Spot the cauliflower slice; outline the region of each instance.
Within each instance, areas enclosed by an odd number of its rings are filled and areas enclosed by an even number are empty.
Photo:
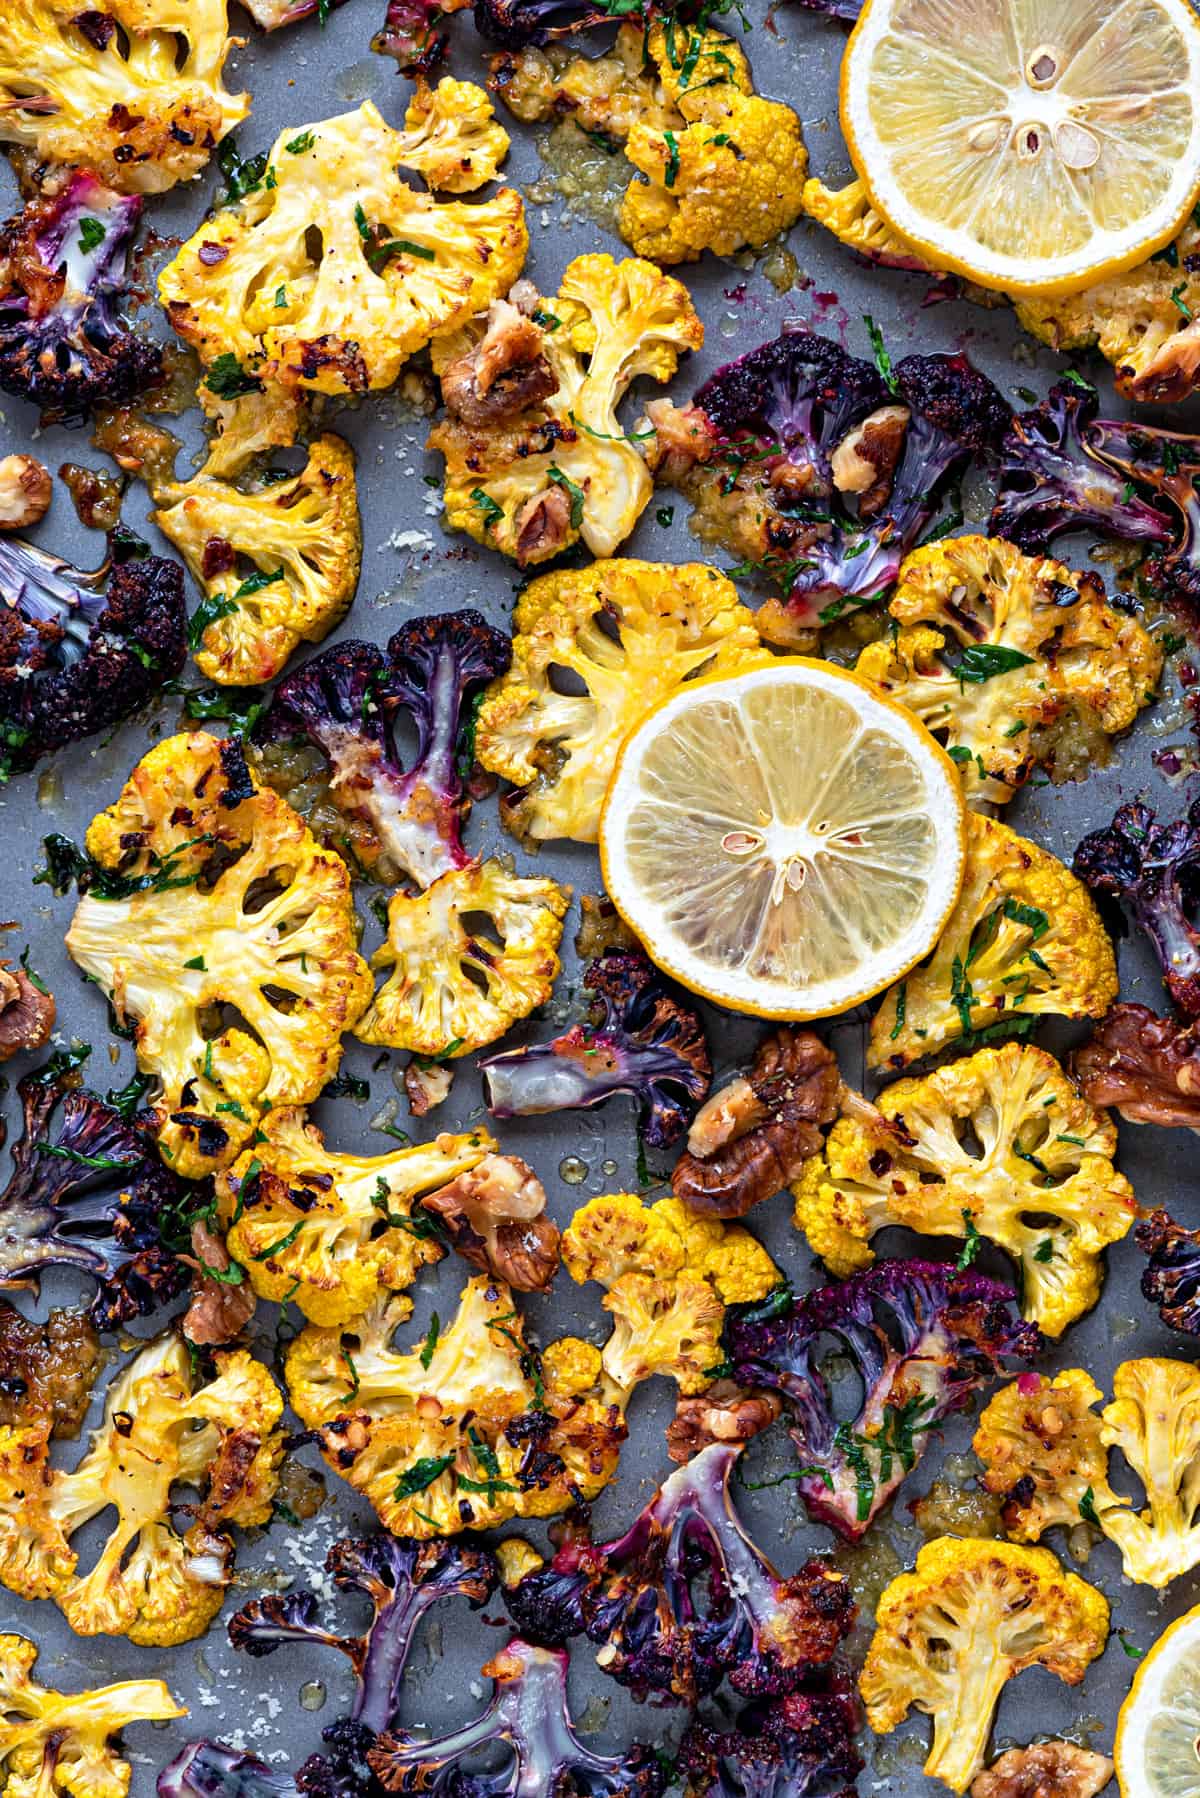
[[[249,1527],[267,1522],[283,1454],[282,1397],[266,1369],[243,1350],[216,1354],[217,1377],[199,1386],[186,1343],[171,1331],[144,1347],[108,1389],[103,1421],[75,1471],[50,1467],[47,1423],[0,1430],[0,1581],[23,1597],[53,1597],[78,1635],[122,1634],[142,1646],[170,1646],[202,1635],[220,1608],[233,1571],[233,1546],[223,1526]],[[111,1506],[117,1518],[91,1572],[81,1575],[71,1537]],[[171,1526],[172,1489],[179,1483],[208,1490],[186,1535]]]
[[[221,77],[228,53],[239,41],[228,34],[227,0],[108,0],[103,10],[87,10],[74,0],[5,0],[0,10],[0,142],[27,146],[42,160],[90,168],[109,186],[123,193],[158,194],[202,172],[214,148],[249,112],[250,96],[229,94]]]
[[[371,998],[370,972],[356,951],[357,929],[346,866],[336,854],[322,849],[287,802],[250,776],[240,742],[197,733],[164,739],[141,760],[116,803],[94,819],[86,837],[89,852],[107,873],[104,891],[128,896],[100,897],[95,889],[82,895],[65,942],[75,962],[109,995],[118,1017],[135,1023],[138,1066],[160,1082],[153,1105],[161,1150],[178,1174],[197,1179],[231,1164],[250,1141],[263,1112],[277,1105],[304,1105],[314,1100],[339,1067],[341,1033],[355,1022]],[[235,1007],[243,1021],[209,1035],[205,1015],[224,1005]]]
[[[867,1059],[870,1068],[902,1069],[975,1032],[1010,1025],[1027,1031],[1040,1016],[1103,1018],[1118,995],[1118,984],[1113,946],[1091,896],[1075,875],[1049,852],[990,818],[968,815],[966,874],[957,904],[931,957],[888,992],[872,1020]]]
[[[984,1486],[1007,1497],[1005,1525],[1011,1535],[1032,1542],[1057,1523],[1071,1527],[1083,1519],[1096,1525],[1121,1551],[1126,1578],[1161,1589],[1200,1564],[1200,1370],[1188,1363],[1164,1358],[1142,1358],[1123,1363],[1114,1373],[1112,1402],[1097,1416],[1093,1409],[1102,1395],[1086,1372],[1070,1369],[1051,1381],[1042,1376],[1033,1392],[1019,1382],[997,1393],[983,1413],[972,1445],[985,1467]],[[1145,1492],[1147,1504],[1140,1512],[1109,1483],[1109,1451],[1118,1449]]]
[[[1107,605],[1102,582],[1094,573],[1076,574],[1050,558],[1026,556],[1003,539],[968,535],[928,545],[906,558],[888,610],[901,627],[894,639],[886,637],[868,646],[859,657],[856,671],[916,713],[956,761],[970,804],[1007,802],[1038,765],[1054,762],[1054,725],[1074,719],[1097,736],[1125,731],[1153,696],[1162,670],[1163,650],[1139,622]]]
[[[1002,1542],[940,1537],[920,1549],[914,1571],[897,1576],[885,1590],[876,1610],[876,1628],[859,1681],[870,1725],[879,1735],[892,1731],[914,1707],[933,1718],[933,1740],[923,1771],[961,1794],[982,1767],[995,1709],[1006,1681],[1032,1666],[1041,1666],[1072,1686],[1081,1683],[1090,1663],[1103,1652],[1109,1625],[1109,1603],[1097,1589],[1063,1568],[1050,1551]]]
[[[548,394],[504,420],[502,427],[466,421],[451,409],[430,435],[429,447],[445,456],[445,524],[527,566],[553,558],[581,539],[596,557],[610,557],[633,530],[653,491],[653,481],[640,447],[654,432],[625,432],[617,409],[632,383],[642,376],[664,383],[674,374],[680,353],[703,345],[704,328],[683,285],[645,261],[592,254],[576,258],[566,269],[557,297],[539,301],[531,317],[541,330],[542,353],[554,384]],[[483,339],[488,322],[480,316],[467,330],[444,336],[434,346],[434,367],[441,376],[470,353]]]
[[[39,1652],[36,1644],[16,1634],[0,1635],[0,1787],[7,1798],[109,1798],[125,1798],[131,1783],[131,1766],[109,1742],[133,1723],[167,1721],[188,1715],[160,1680],[133,1680],[77,1693],[62,1693],[39,1685],[32,1676]]]
[[[520,273],[528,244],[522,200],[510,188],[479,204],[440,203],[401,180],[405,136],[392,130],[369,100],[354,112],[280,134],[262,183],[208,220],[159,275],[159,295],[177,332],[196,349],[218,389],[238,389],[253,378],[332,394],[381,390],[393,384],[404,362],[438,335],[469,319],[506,291]],[[413,123],[409,138],[416,160],[440,175],[449,147],[436,119]]]
[[[445,1251],[427,1218],[413,1217],[414,1203],[476,1167],[497,1145],[485,1130],[460,1135],[440,1134],[431,1143],[407,1147],[383,1156],[344,1155],[327,1149],[320,1131],[297,1107],[280,1107],[267,1114],[250,1150],[217,1179],[218,1216],[228,1231],[228,1249],[246,1271],[255,1292],[267,1300],[293,1302],[313,1322],[329,1327],[345,1323],[375,1301],[383,1290],[403,1291],[412,1285],[423,1265],[439,1260]]]
[[[624,1430],[621,1414],[602,1397],[569,1381],[543,1379],[537,1354],[525,1341],[524,1321],[507,1286],[483,1275],[466,1283],[455,1318],[440,1331],[436,1321],[412,1353],[398,1354],[391,1345],[395,1329],[411,1308],[404,1297],[383,1297],[341,1331],[308,1326],[289,1348],[285,1372],[293,1407],[306,1425],[316,1431],[328,1463],[371,1501],[389,1531],[422,1539],[497,1526],[515,1517],[550,1516],[595,1496],[613,1475]],[[578,1370],[579,1357],[569,1352],[566,1366]]]
[[[603,1304],[615,1323],[602,1352],[602,1371],[622,1408],[638,1383],[659,1374],[674,1378],[685,1395],[705,1389],[722,1358],[721,1337],[726,1305],[761,1300],[784,1278],[759,1242],[744,1227],[692,1214],[674,1197],[645,1207],[635,1194],[621,1193],[595,1198],[576,1212],[561,1241],[563,1265],[578,1284],[594,1281],[607,1288]]]
[[[806,180],[802,194],[803,210],[848,248],[876,264],[936,275],[942,273],[927,262],[917,248],[902,237],[875,208],[863,182],[856,178],[839,190],[830,190],[816,177]]]
[[[516,604],[512,668],[489,688],[477,718],[475,749],[481,765],[526,790],[504,801],[504,820],[518,837],[542,840],[563,836],[590,843],[597,839],[601,806],[621,744],[639,722],[692,676],[731,674],[766,656],[752,617],[729,580],[703,563],[667,567],[627,558],[541,576],[526,587]],[[551,683],[560,669],[569,669],[585,686],[582,694],[561,693]]]
[[[1193,262],[1200,249],[1200,223],[1191,218],[1171,247],[1147,261],[1071,296],[1018,301],[1017,317],[1024,328],[1059,352],[1097,348],[1115,370],[1117,390],[1131,400],[1164,403],[1181,401],[1194,391],[1200,376],[1200,277]]]
[[[191,480],[159,491],[153,521],[180,551],[204,595],[190,630],[197,667],[218,684],[245,686],[273,681],[300,642],[318,643],[342,620],[353,599],[360,574],[362,546],[353,453],[341,437],[322,435],[310,445],[305,469],[287,480],[257,483],[250,492],[213,477],[207,468]]]
[[[1104,1248],[1128,1234],[1138,1212],[1130,1183],[1113,1168],[1117,1131],[1106,1113],[1094,1111],[1051,1056],[1033,1046],[1010,1043],[943,1066],[923,1078],[902,1080],[883,1091],[876,1118],[855,1098],[793,1186],[796,1225],[836,1274],[843,1276],[872,1262],[869,1239],[887,1225],[902,1225],[926,1235],[970,1238],[976,1233],[1006,1250],[1020,1264],[1024,1315],[1054,1337],[1097,1302],[1102,1284]]]
[[[508,133],[495,121],[493,108],[484,90],[472,83],[445,77],[433,89],[420,77],[406,114],[404,131],[400,135],[399,162],[418,173],[433,191],[457,194],[472,192],[497,177],[510,145]]]
[[[373,970],[391,970],[354,1032],[360,1040],[438,1058],[465,1056],[492,1042],[549,999],[561,965],[557,952],[571,891],[544,877],[532,878],[509,874],[497,860],[472,863],[441,876],[420,894],[395,893],[388,906],[388,937],[372,958]],[[482,917],[491,921],[494,936],[472,923]]]

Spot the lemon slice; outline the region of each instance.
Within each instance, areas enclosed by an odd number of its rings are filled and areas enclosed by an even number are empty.
[[[1197,1798],[1200,1782],[1200,1605],[1172,1624],[1146,1654],[1119,1714],[1113,1756],[1120,1789],[1125,1798]]]
[[[1200,23],[1187,0],[894,0],[869,0],[846,49],[841,78],[841,119],[852,159],[879,213],[932,262],[989,287],[1020,295],[1069,293],[1147,259],[1177,233],[1200,191]]]
[[[643,721],[623,746],[606,797],[600,827],[601,862],[609,895],[656,962],[690,989],[733,1009],[768,1017],[798,1019],[834,1014],[888,986],[931,950],[956,902],[964,869],[964,807],[955,767],[924,727],[862,680],[823,662],[792,657],[759,669],[689,684]]]

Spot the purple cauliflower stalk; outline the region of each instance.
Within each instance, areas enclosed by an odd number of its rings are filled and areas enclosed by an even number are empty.
[[[219,1742],[201,1740],[190,1744],[159,1774],[156,1787],[159,1798],[299,1798],[299,1787],[289,1774],[270,1768],[257,1757]]]
[[[397,1714],[403,1677],[416,1628],[427,1611],[441,1600],[461,1596],[477,1608],[491,1596],[499,1579],[494,1559],[487,1551],[453,1542],[423,1542],[384,1535],[367,1540],[341,1540],[330,1548],[325,1567],[342,1591],[361,1593],[370,1599],[375,1614],[364,1633],[343,1636],[321,1625],[322,1601],[309,1589],[255,1599],[232,1617],[228,1627],[232,1646],[257,1658],[272,1654],[284,1643],[302,1641],[321,1643],[348,1656],[358,1681],[350,1720],[376,1736],[389,1727]]]
[[[639,1108],[639,1134],[653,1147],[667,1148],[681,1137],[711,1085],[711,1067],[701,1020],[677,989],[638,951],[610,949],[587,966],[583,986],[592,996],[587,1023],[577,1025],[548,1043],[501,1053],[481,1062],[485,1101],[493,1116],[504,1119],[594,1106],[621,1092],[633,1096]]]
[[[1182,605],[1194,613],[1200,610],[1200,494],[1196,491],[1200,473],[1200,437],[1120,421],[1098,420],[1089,429],[1088,438],[1093,454],[1132,485],[1141,486],[1169,508],[1178,525],[1170,549],[1146,562],[1141,576],[1166,601]]]
[[[508,670],[512,642],[472,610],[412,619],[393,635],[384,654],[374,645],[350,640],[323,652],[280,682],[261,732],[272,739],[306,736],[326,755],[340,807],[363,817],[387,857],[422,887],[470,861],[460,835],[467,803],[464,780],[472,759],[470,702],[490,680]],[[394,720],[400,709],[410,715],[417,733],[416,757],[406,772],[394,745]]]
[[[36,1286],[44,1270],[68,1265],[94,1277],[98,1286],[87,1313],[96,1328],[109,1331],[178,1295],[188,1274],[160,1238],[160,1219],[179,1205],[184,1186],[163,1164],[150,1137],[107,1102],[77,1084],[78,1056],[61,1054],[19,1082],[17,1090],[23,1113],[23,1134],[12,1150],[12,1173],[0,1200],[0,1287]]]
[[[457,5],[441,6],[434,0],[388,0],[384,24],[371,41],[371,47],[375,52],[394,58],[401,72],[414,78],[430,75],[441,63],[449,43],[449,34],[441,26],[448,13],[459,10]]]
[[[864,1762],[854,1739],[861,1724],[861,1712],[853,1682],[843,1669],[832,1668],[813,1678],[805,1689],[769,1703],[747,1706],[732,1729],[716,1730],[699,1721],[692,1724],[681,1741],[678,1759],[681,1771],[686,1775],[689,1798],[837,1798],[854,1798],[854,1781]]]
[[[1177,1223],[1161,1208],[1138,1224],[1134,1233],[1137,1246],[1148,1258],[1148,1265],[1142,1274],[1141,1289],[1144,1297],[1158,1308],[1162,1320],[1168,1327],[1193,1336],[1200,1336],[1200,1232],[1189,1230]]]
[[[1093,388],[1064,381],[1053,388],[1046,400],[1014,418],[999,451],[1000,477],[989,529],[991,535],[1004,537],[1028,553],[1044,553],[1059,536],[1077,530],[1094,530],[1114,539],[1152,544],[1170,543],[1174,534],[1169,518],[1139,495],[1130,479],[1098,458],[1091,438],[1099,398]]]
[[[317,16],[324,25],[329,13],[344,4],[347,0],[242,0],[243,5],[262,30],[272,32]]]
[[[432,1741],[418,1739],[406,1732],[392,1731],[370,1752],[370,1764],[385,1790],[428,1794],[443,1798],[659,1798],[667,1778],[652,1748],[635,1742],[613,1757],[596,1753],[579,1740],[567,1703],[567,1654],[513,1639],[484,1669],[496,1681],[492,1702],[474,1722]],[[501,1746],[507,1751],[505,1763],[492,1771],[476,1766],[480,1752]]]
[[[1030,1360],[1042,1346],[1039,1330],[1016,1316],[1013,1292],[997,1282],[935,1262],[884,1262],[846,1280],[814,1290],[796,1302],[786,1291],[758,1306],[735,1308],[727,1321],[724,1339],[736,1382],[779,1392],[791,1414],[791,1433],[802,1466],[796,1484],[810,1515],[850,1541],[858,1540],[922,1456],[930,1431],[1003,1371],[1007,1360]],[[837,1421],[833,1393],[821,1366],[835,1338],[861,1380],[862,1400],[853,1420]]]
[[[569,1535],[550,1562],[526,1575],[506,1595],[514,1622],[523,1635],[556,1645],[581,1632],[602,1649],[597,1664],[641,1699],[692,1704],[727,1679],[744,1696],[776,1695],[800,1688],[813,1667],[827,1664],[853,1623],[855,1610],[847,1582],[822,1563],[813,1560],[790,1578],[781,1578],[744,1531],[731,1502],[728,1482],[741,1447],[714,1443],[671,1476],[622,1538],[597,1546],[585,1533]]]
[[[1154,948],[1168,992],[1179,1010],[1192,1019],[1200,1017],[1200,930],[1193,921],[1200,898],[1200,799],[1195,799],[1184,816],[1168,824],[1158,824],[1155,811],[1139,799],[1120,807],[1109,827],[1090,833],[1079,845],[1074,856],[1074,871],[1093,891],[1114,896],[1125,905]]]
[[[0,227],[0,388],[40,408],[43,422],[81,420],[98,404],[122,404],[139,396],[163,376],[163,352],[159,346],[130,332],[122,321],[120,307],[127,280],[129,255],[143,205],[141,199],[113,194],[92,175],[78,171],[55,198],[30,201],[23,212]]]

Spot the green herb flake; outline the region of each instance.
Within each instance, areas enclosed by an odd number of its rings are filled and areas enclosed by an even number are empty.
[[[583,522],[586,498],[584,489],[568,477],[562,469],[552,464],[547,471],[547,476],[550,481],[563,488],[571,500],[569,520],[572,529],[579,529]]]
[[[428,1331],[418,1357],[423,1369],[427,1371],[430,1367],[438,1343],[440,1332],[440,1319],[436,1310],[432,1315]]]
[[[95,217],[85,216],[80,223],[79,245],[84,254],[89,255],[97,249],[105,242],[106,234],[104,225]]]
[[[892,393],[898,392],[898,384],[894,371],[891,357],[886,348],[881,329],[870,314],[864,314],[863,318],[872,347],[874,362],[879,375]]]
[[[961,1211],[965,1234],[965,1240],[956,1262],[956,1272],[961,1273],[967,1270],[974,1262],[982,1246],[982,1237],[976,1226],[970,1211],[965,1208]]]
[[[443,1475],[453,1464],[454,1456],[449,1454],[442,1456],[426,1456],[419,1459],[400,1476],[394,1491],[394,1499],[402,1500],[424,1491]]]
[[[667,129],[663,134],[668,153],[665,166],[664,179],[664,185],[668,190],[674,187],[679,172],[680,160],[678,143],[673,131]]]

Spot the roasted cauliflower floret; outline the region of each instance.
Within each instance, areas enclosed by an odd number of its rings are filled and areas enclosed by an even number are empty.
[[[529,320],[540,330],[541,356],[549,371],[534,400],[493,423],[480,423],[458,413],[448,384],[445,391],[448,413],[430,435],[429,447],[444,455],[446,524],[528,567],[553,558],[581,539],[597,557],[611,556],[633,529],[652,494],[653,482],[641,449],[653,433],[627,432],[617,414],[622,399],[635,379],[670,380],[681,352],[701,347],[704,329],[684,286],[646,261],[592,254],[576,258],[565,271],[558,296],[538,301]],[[462,365],[484,338],[489,322],[481,315],[466,329],[442,337],[433,347],[435,369],[441,376]]]
[[[871,261],[881,265],[936,274],[917,249],[893,229],[873,205],[864,183],[856,178],[840,189],[832,190],[816,177],[806,180],[802,193],[803,211],[847,247]]]
[[[461,1135],[441,1134],[428,1144],[413,1145],[379,1157],[329,1151],[318,1128],[297,1108],[281,1107],[268,1112],[251,1148],[217,1182],[218,1216],[228,1231],[228,1248],[261,1298],[293,1301],[307,1318],[326,1327],[342,1324],[365,1309],[385,1290],[403,1291],[412,1285],[423,1265],[439,1260],[444,1252],[435,1235],[411,1215],[416,1201],[476,1167],[496,1145],[485,1130]]]
[[[974,1032],[1014,1021],[1026,1030],[1037,1016],[1103,1017],[1118,995],[1118,983],[1112,944],[1089,892],[1070,870],[1047,851],[999,823],[972,813],[967,820],[966,874],[957,904],[931,957],[887,993],[872,1022],[868,1050],[869,1067],[902,1069]]]
[[[318,643],[341,621],[353,599],[360,574],[362,546],[353,453],[341,437],[323,434],[310,445],[305,469],[289,479],[256,483],[250,491],[212,477],[207,469],[188,482],[159,491],[153,521],[180,551],[204,596],[191,622],[191,640],[200,672],[217,683],[244,686],[273,681],[300,642]]]
[[[268,1519],[283,1452],[282,1398],[266,1369],[243,1350],[216,1355],[217,1377],[201,1385],[182,1337],[169,1332],[143,1348],[108,1389],[104,1418],[77,1468],[72,1473],[49,1465],[49,1426],[44,1422],[0,1431],[0,1581],[23,1597],[53,1598],[78,1635],[121,1634],[143,1646],[169,1646],[202,1635],[220,1607],[233,1570],[233,1546],[225,1527],[261,1525]],[[111,1506],[117,1517],[92,1571],[81,1575],[71,1537]],[[183,1535],[172,1528],[173,1488],[178,1484],[201,1488],[204,1495]]]
[[[913,711],[949,750],[972,804],[1007,802],[1039,764],[1054,763],[1054,725],[1070,719],[1097,734],[1111,735],[1127,729],[1152,696],[1162,670],[1162,648],[1138,621],[1109,607],[1097,575],[1077,574],[1049,558],[1027,556],[1003,539],[968,535],[929,545],[907,557],[888,610],[902,628],[865,648],[856,670]]]
[[[557,952],[571,891],[544,877],[521,877],[507,872],[498,861],[491,860],[448,872],[419,894],[396,893],[388,905],[388,937],[372,958],[372,968],[387,974],[370,1007],[354,1029],[360,1040],[442,1059],[469,1054],[493,1041],[548,1000],[561,967]],[[491,933],[479,924],[484,917],[491,922]]]
[[[1200,223],[1190,220],[1169,251],[1068,297],[1023,300],[1017,304],[1017,319],[1036,337],[1059,352],[1097,348],[1115,369],[1117,390],[1132,400],[1162,403],[1184,400],[1195,388],[1200,374],[1200,277],[1193,262],[1200,248]]]
[[[876,1118],[855,1098],[793,1186],[796,1224],[835,1273],[842,1277],[873,1261],[869,1238],[886,1225],[903,1225],[926,1235],[963,1238],[976,1233],[1005,1249],[1021,1266],[1024,1315],[1054,1337],[1097,1302],[1103,1280],[1102,1250],[1128,1233],[1138,1213],[1131,1186],[1115,1169],[1116,1129],[1106,1113],[1094,1111],[1051,1056],[1036,1047],[1010,1043],[941,1067],[926,1077],[897,1082],[882,1093]]]
[[[684,1394],[703,1390],[722,1357],[720,1342],[726,1305],[759,1300],[781,1283],[782,1276],[760,1244],[743,1227],[690,1213],[673,1197],[645,1207],[634,1194],[620,1193],[596,1198],[576,1212],[562,1239],[563,1263],[576,1283],[596,1282],[607,1289],[603,1304],[615,1323],[602,1352],[603,1373],[623,1405],[637,1384],[660,1373],[674,1378]]]
[[[419,174],[433,191],[457,194],[471,192],[496,178],[511,144],[507,132],[495,121],[493,109],[484,90],[474,84],[445,77],[432,90],[424,79],[418,79],[416,92],[406,111],[405,127],[400,136],[399,161]]]
[[[932,1717],[934,1737],[924,1773],[963,1793],[981,1767],[996,1706],[1006,1681],[1031,1666],[1041,1666],[1071,1685],[1080,1684],[1091,1662],[1103,1652],[1109,1625],[1109,1604],[1102,1594],[1075,1574],[1065,1572],[1050,1551],[984,1540],[940,1537],[920,1549],[914,1571],[900,1575],[886,1589],[876,1610],[876,1629],[859,1682],[870,1725],[879,1735],[894,1730],[913,1707]]]
[[[328,1463],[369,1499],[390,1531],[422,1539],[495,1526],[516,1517],[549,1516],[594,1497],[613,1475],[624,1428],[619,1412],[599,1395],[542,1375],[537,1353],[525,1343],[523,1319],[504,1283],[482,1276],[467,1282],[455,1318],[440,1331],[436,1320],[412,1352],[403,1355],[392,1348],[392,1336],[410,1308],[407,1299],[388,1296],[340,1331],[307,1327],[289,1349],[285,1372],[293,1406],[305,1424],[316,1431]]]
[[[239,41],[229,35],[226,0],[107,0],[103,9],[87,9],[73,0],[5,0],[0,12],[0,141],[30,147],[39,159],[93,169],[108,185],[124,193],[159,193],[200,174],[215,147],[249,112],[249,94],[231,95],[223,86],[222,73],[229,50]]]
[[[1113,1400],[1097,1416],[1094,1410],[1102,1395],[1086,1372],[1071,1369],[1028,1390],[1033,1377],[998,1392],[983,1412],[972,1446],[985,1467],[984,1486],[1007,1497],[1003,1518],[1010,1535],[1032,1542],[1055,1524],[1092,1523],[1120,1548],[1126,1578],[1161,1589],[1200,1563],[1200,1370],[1183,1361],[1148,1357],[1122,1363],[1113,1376]],[[1110,1484],[1109,1453],[1117,1448],[1144,1490],[1147,1505],[1140,1511]]]
[[[369,100],[352,113],[280,134],[262,183],[208,220],[161,273],[158,291],[173,325],[224,388],[257,379],[334,394],[390,387],[406,359],[504,294],[520,272],[528,242],[521,198],[509,188],[478,204],[439,202],[402,181],[406,135],[394,132]],[[435,121],[409,131],[413,167],[444,175],[449,133]]]
[[[160,1082],[153,1105],[162,1153],[179,1174],[197,1179],[231,1164],[252,1138],[262,1113],[275,1106],[310,1104],[338,1069],[342,1033],[356,1021],[371,997],[370,973],[359,955],[347,867],[336,854],[322,849],[292,807],[250,775],[240,742],[197,733],[163,740],[141,760],[117,801],[94,819],[87,836],[88,851],[105,872],[103,885],[82,895],[65,941],[74,961],[108,994],[119,1018],[135,1025],[138,1066]],[[244,1022],[220,1026],[220,1007],[234,1006]]]
[[[765,656],[751,612],[741,604],[731,581],[703,563],[671,567],[620,559],[541,576],[526,587],[515,606],[512,668],[490,687],[478,714],[475,747],[480,764],[524,789],[504,802],[504,821],[521,838],[596,841],[602,802],[621,744],[641,720],[695,674],[730,674]],[[566,668],[584,684],[583,694],[567,694],[554,688],[555,671]]]
[[[187,1715],[160,1680],[137,1680],[75,1693],[61,1693],[41,1686],[32,1678],[39,1651],[34,1643],[16,1634],[0,1636],[0,1788],[10,1798],[125,1798],[131,1782],[131,1766],[109,1742],[133,1723],[171,1720]]]

